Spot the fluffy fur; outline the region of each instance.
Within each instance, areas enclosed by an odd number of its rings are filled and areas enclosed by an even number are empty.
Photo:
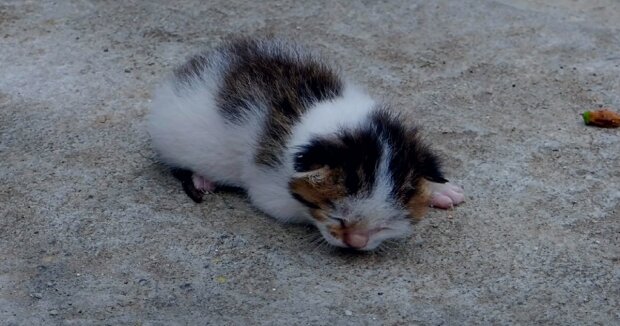
[[[447,183],[440,170],[437,158],[420,140],[414,127],[403,125],[403,120],[385,104],[377,103],[364,92],[346,80],[320,57],[297,45],[273,40],[236,40],[211,52],[195,56],[182,66],[156,91],[149,123],[149,129],[154,147],[162,161],[172,167],[188,195],[199,202],[203,193],[212,190],[212,184],[241,187],[246,190],[252,202],[266,213],[282,221],[313,223],[330,244],[364,250],[374,249],[385,239],[403,237],[410,232],[410,225],[422,216],[429,204],[446,208],[463,201],[462,190]]]

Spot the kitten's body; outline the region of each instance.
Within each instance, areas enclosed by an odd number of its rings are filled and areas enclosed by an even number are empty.
[[[415,129],[403,125],[396,114],[355,87],[316,56],[298,46],[276,41],[243,40],[230,43],[211,53],[197,56],[176,70],[174,76],[156,92],[150,119],[150,130],[154,146],[162,161],[174,168],[193,172],[192,182],[184,179],[184,186],[192,198],[199,200],[192,190],[211,190],[211,183],[241,187],[247,191],[253,203],[266,213],[282,221],[314,223],[331,244],[371,250],[386,238],[402,236],[408,232],[410,220],[404,217],[408,214],[418,217],[431,200],[440,206],[450,206],[464,200],[457,188],[438,185],[446,182],[439,170],[436,158],[417,138]],[[434,197],[429,197],[430,185],[440,192]]]

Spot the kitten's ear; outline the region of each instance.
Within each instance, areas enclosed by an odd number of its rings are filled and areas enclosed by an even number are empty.
[[[408,154],[417,174],[429,181],[437,183],[445,183],[449,181],[443,177],[440,158],[426,145],[418,134],[418,130],[414,128],[415,129],[409,129],[406,133],[409,143]]]
[[[417,153],[418,165],[421,170],[421,174],[426,180],[437,183],[445,183],[449,181],[444,178],[441,166],[441,162],[437,155],[434,154],[429,148],[422,145],[418,145],[416,149]]]
[[[330,170],[327,166],[323,166],[309,171],[302,172],[298,172],[293,175],[291,181],[290,180],[291,189],[293,189],[293,184],[298,186],[303,185],[307,187],[320,187],[321,185],[325,185],[325,183],[329,182],[330,174]]]
[[[345,190],[336,171],[333,170],[326,166],[306,172],[298,172],[293,175],[289,183],[289,189],[293,197],[308,207],[315,209],[324,207],[334,200],[344,196]]]

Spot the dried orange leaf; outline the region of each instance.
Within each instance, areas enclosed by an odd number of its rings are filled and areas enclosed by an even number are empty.
[[[617,113],[608,109],[603,109],[595,111],[587,111],[582,114],[582,116],[586,125],[590,125],[607,128],[611,128],[620,127],[620,114]]]

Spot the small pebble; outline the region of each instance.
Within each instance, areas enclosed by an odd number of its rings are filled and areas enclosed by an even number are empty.
[[[58,315],[58,311],[54,309],[55,310],[51,310],[50,309],[49,314],[53,316]]]
[[[345,310],[345,315],[348,316],[352,316],[353,312],[352,314],[352,311],[348,310]]]
[[[41,299],[43,297],[42,293],[33,293],[32,296],[33,297],[37,299]]]

